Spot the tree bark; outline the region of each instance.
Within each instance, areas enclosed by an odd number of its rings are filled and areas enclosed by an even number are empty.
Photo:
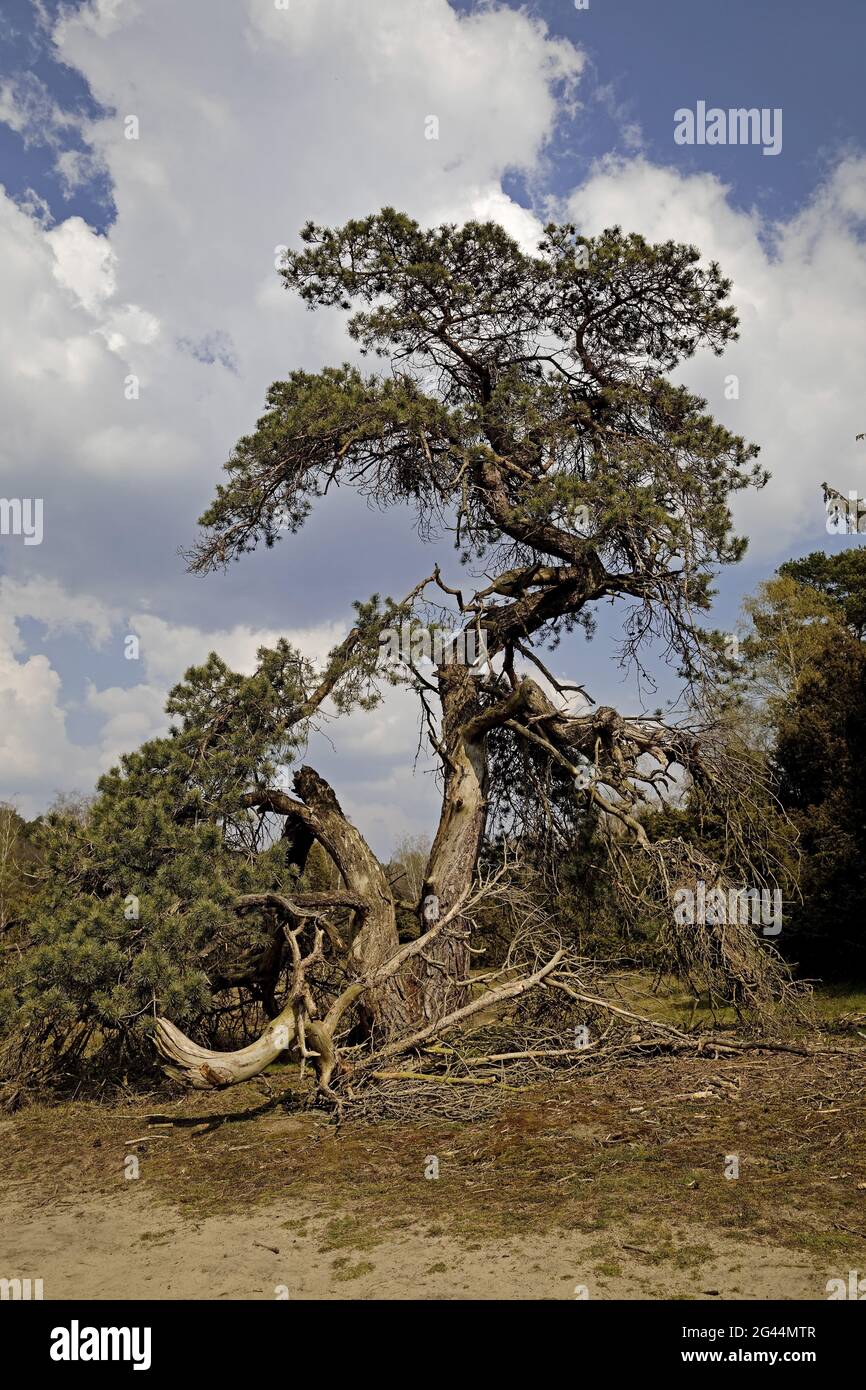
[[[352,913],[352,941],[348,956],[349,970],[357,977],[373,974],[399,947],[395,902],[385,872],[360,833],[346,818],[332,789],[312,768],[304,767],[295,775],[294,786],[312,815],[312,828],[318,840],[336,863],[348,891],[364,903],[363,908]],[[368,991],[361,1003],[362,1024],[366,1030],[391,1036],[411,1021],[411,996],[407,994],[400,979],[385,980],[380,989]]]
[[[422,915],[424,900],[434,899],[441,917],[470,892],[486,823],[488,784],[486,732],[472,735],[467,729],[480,710],[476,679],[468,667],[455,663],[439,668],[439,690],[442,713],[442,741],[445,764],[443,798],[439,822],[429,857],[422,894]],[[458,915],[430,948],[412,962],[416,1003],[415,1025],[434,1022],[466,1004],[469,998],[469,923]],[[422,931],[430,924],[422,919]]]

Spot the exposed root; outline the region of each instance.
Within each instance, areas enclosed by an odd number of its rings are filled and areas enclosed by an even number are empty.
[[[249,1079],[259,1073],[289,1047],[294,1039],[296,1028],[293,1010],[289,1006],[271,1022],[259,1038],[245,1048],[230,1052],[215,1051],[199,1046],[164,1017],[157,1020],[155,1045],[168,1064],[165,1069],[171,1077],[197,1089],[218,1088],[230,1086]]]

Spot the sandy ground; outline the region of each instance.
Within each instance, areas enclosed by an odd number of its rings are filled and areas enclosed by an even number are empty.
[[[489,1099],[472,1095],[453,1114],[454,1098],[424,1091],[423,1103],[395,1088],[396,1113],[334,1125],[332,1116],[258,1082],[223,1093],[140,1095],[102,1106],[85,1100],[27,1107],[0,1119],[0,1278],[41,1279],[49,1299],[568,1299],[826,1300],[828,1280],[866,1269],[866,1055],[857,1050],[806,1057],[780,1052],[752,1058],[655,1058]],[[732,1153],[741,1159],[736,1183],[725,1167]]]
[[[261,1209],[250,1215],[185,1220],[131,1184],[121,1200],[109,1202],[86,1199],[26,1211],[7,1202],[0,1209],[0,1264],[3,1272],[43,1279],[45,1299],[507,1299],[737,1299],[826,1299],[825,1281],[839,1270],[777,1246],[702,1233],[700,1238],[714,1250],[699,1271],[657,1269],[635,1249],[617,1248],[619,1274],[599,1275],[590,1236],[571,1231],[467,1245],[410,1229],[366,1251],[328,1250],[324,1227],[334,1217],[298,1203]],[[286,1228],[306,1218],[306,1233]]]

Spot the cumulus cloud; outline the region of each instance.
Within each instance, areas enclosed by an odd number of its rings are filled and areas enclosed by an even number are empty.
[[[207,631],[174,623],[144,610],[126,617],[119,609],[92,596],[67,592],[55,581],[35,577],[23,582],[0,577],[0,756],[4,780],[1,797],[14,799],[25,814],[36,815],[57,790],[90,788],[96,777],[117,762],[121,754],[164,732],[169,724],[164,709],[167,692],[191,666],[203,662],[211,651],[217,651],[232,669],[248,674],[255,670],[258,648],[273,645],[281,634],[313,662],[320,662],[345,634],[345,626],[335,623],[284,632],[241,626]],[[43,642],[60,637],[77,639],[87,670],[87,654],[113,648],[126,668],[123,674],[139,676],[128,683],[99,686],[89,679],[82,702],[67,697],[60,673],[44,653],[28,654],[36,639],[24,640],[23,624],[37,624]],[[69,729],[70,715],[82,713],[97,719],[99,728],[91,742],[72,740]],[[125,659],[126,637],[139,639],[132,662]]]
[[[71,292],[76,303],[90,315],[97,316],[116,291],[116,257],[107,238],[95,234],[81,217],[70,217],[46,233],[46,239],[54,255],[53,274],[58,283]]]
[[[584,56],[520,9],[490,6],[460,17],[444,0],[294,0],[285,11],[264,0],[214,6],[211,0],[95,0],[60,17],[53,32],[59,58],[84,76],[103,114],[68,119],[39,85],[14,83],[0,90],[0,117],[31,141],[41,120],[68,188],[107,171],[118,216],[104,235],[76,216],[52,223],[35,196],[16,204],[0,190],[0,413],[0,493],[45,498],[45,541],[39,548],[1,538],[0,715],[5,794],[22,794],[31,814],[60,786],[85,786],[124,750],[163,728],[165,689],[213,647],[240,669],[249,669],[257,646],[286,631],[319,656],[344,631],[352,600],[377,590],[402,594],[429,568],[408,536],[407,516],[374,514],[346,495],[332,496],[299,536],[221,576],[192,579],[181,557],[233,444],[257,419],[269,381],[300,365],[311,370],[351,355],[338,311],[311,315],[281,287],[274,260],[308,219],[332,223],[393,203],[425,222],[493,217],[532,250],[540,221],[503,191],[503,177],[516,169],[537,187],[547,142],[580,88]],[[616,222],[652,237],[692,240],[734,279],[743,340],[722,359],[696,358],[683,375],[727,425],[759,442],[775,477],[768,493],[738,502],[738,522],[751,532],[753,553],[780,559],[804,535],[825,543],[817,485],[826,476],[844,490],[860,476],[860,367],[864,344],[866,162],[852,158],[835,170],[798,215],[782,225],[735,207],[726,187],[709,174],[683,175],[640,158],[601,161],[562,204],[588,232]],[[374,715],[355,715],[309,753],[383,850],[402,827],[430,827],[432,778],[411,772],[418,728],[411,698],[397,690]],[[123,662],[120,638],[131,629],[142,637],[140,670]],[[629,111],[619,148],[640,149],[640,131]],[[44,649],[57,633],[77,639],[52,664]],[[92,738],[71,739],[73,716],[92,720]],[[725,398],[725,377],[739,378],[739,399]],[[85,688],[77,707],[65,691]]]
[[[97,1],[62,13],[52,33],[59,58],[84,76],[102,114],[68,119],[75,140],[64,148],[65,115],[40,83],[8,83],[0,95],[0,116],[30,140],[42,129],[68,188],[107,170],[118,217],[104,236],[75,216],[50,225],[44,207],[0,196],[0,408],[7,423],[0,449],[0,485],[5,494],[44,497],[45,541],[33,556],[5,537],[0,562],[7,575],[3,659],[8,674],[4,730],[19,754],[4,770],[32,808],[55,787],[88,781],[122,751],[161,729],[166,688],[213,647],[233,665],[248,670],[258,644],[286,631],[319,656],[345,628],[351,601],[374,586],[402,592],[416,578],[404,535],[406,519],[378,517],[340,498],[309,534],[221,582],[187,578],[178,549],[193,539],[195,518],[213,490],[220,463],[258,415],[268,382],[296,365],[312,367],[348,355],[339,314],[311,317],[282,290],[275,268],[276,247],[292,242],[308,217],[334,221],[394,202],[425,221],[494,215],[528,246],[536,239],[538,222],[501,191],[507,168],[533,169],[583,66],[582,54],[521,12],[493,8],[461,19],[444,0],[295,0],[285,12],[259,0],[215,8],[206,0]],[[397,691],[379,723],[363,721],[344,753],[349,782],[390,744],[401,759],[415,723],[390,712]],[[115,681],[89,675],[108,623],[114,653],[125,624],[141,634],[141,667],[134,681],[118,654]],[[57,662],[88,691],[78,710],[65,697],[62,677],[38,646],[63,630],[83,639]],[[69,724],[82,711],[99,726],[96,739],[80,747],[69,739]]]
[[[45,655],[28,653],[19,622],[27,617],[42,623],[49,632],[77,631],[96,644],[106,639],[109,619],[100,602],[66,595],[54,584],[36,579],[22,584],[0,580],[0,765],[3,771],[2,799],[13,800],[25,814],[35,815],[58,787],[74,788],[84,776],[84,786],[92,783],[92,768],[86,768],[86,752],[69,742],[60,676]]]
[[[114,618],[113,610],[100,598],[67,592],[55,581],[35,576],[27,580],[15,580],[8,577],[0,577],[0,610],[10,624],[26,617],[40,623],[49,637],[62,632],[79,632],[95,647],[103,647],[110,635]]]
[[[223,460],[260,412],[268,382],[295,365],[313,367],[350,354],[338,312],[311,317],[283,288],[275,269],[276,247],[293,242],[308,217],[333,221],[395,202],[425,221],[493,215],[530,246],[539,223],[501,190],[504,171],[535,166],[552,132],[560,102],[580,78],[583,56],[523,13],[495,8],[461,19],[444,0],[295,0],[284,12],[261,0],[214,8],[205,0],[153,0],[147,5],[102,0],[61,14],[53,35],[59,57],[84,76],[102,113],[75,126],[110,179],[118,217],[104,236],[75,216],[49,228],[5,197],[0,204],[0,284],[6,309],[1,327],[0,408],[16,434],[0,454],[0,471],[43,495],[55,526],[39,567],[69,585],[101,587],[110,562],[114,589],[129,601],[147,583],[154,603],[201,607],[176,552],[189,542]],[[277,617],[275,588],[250,567],[250,601]],[[380,542],[391,523],[366,517],[372,554],[395,549]],[[78,148],[58,154],[60,172],[77,179],[83,155]],[[3,111],[20,129],[25,117],[13,93]],[[16,572],[26,559],[14,550],[2,562]],[[344,611],[357,590],[330,599]],[[429,117],[438,121],[437,139],[427,139]],[[135,517],[135,543],[124,533]]]
[[[250,675],[256,668],[256,653],[261,646],[273,646],[280,634],[312,660],[320,661],[345,633],[338,625],[280,633],[243,627],[205,632],[186,625],[178,626],[153,614],[144,612],[131,615],[125,632],[117,631],[118,642],[131,635],[138,639],[134,661],[141,664],[141,679],[132,685],[98,688],[90,681],[85,701],[87,710],[100,716],[104,721],[94,753],[100,772],[116,762],[120,754],[165,731],[168,722],[164,710],[167,691],[194,665],[203,663],[211,651],[216,651],[232,669]]]
[[[866,159],[851,157],[837,164],[803,209],[788,222],[776,222],[733,206],[726,186],[710,173],[683,175],[640,159],[603,161],[567,201],[568,215],[590,234],[614,223],[658,241],[670,238],[695,244],[707,259],[716,258],[733,283],[732,296],[740,316],[740,341],[719,358],[699,353],[680,372],[683,381],[706,398],[716,418],[761,446],[761,461],[774,474],[766,490],[741,494],[735,501],[735,523],[750,538],[750,555],[767,565],[785,558],[799,543],[821,549],[827,541],[820,485],[825,478],[843,491],[862,485],[864,456],[854,436],[864,428],[861,376],[866,347]]]

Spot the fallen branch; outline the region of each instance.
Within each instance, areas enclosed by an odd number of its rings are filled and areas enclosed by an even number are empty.
[[[439,1035],[459,1025],[474,1014],[498,1005],[506,1000],[517,997],[547,978],[556,967],[564,953],[560,948],[546,965],[532,974],[512,982],[486,994],[411,1035],[402,1039],[398,1039],[382,1048],[370,1058],[365,1067],[375,1066],[382,1059],[402,1053],[416,1047],[431,1037]]]
[[[424,1073],[407,1070],[398,1070],[394,1071],[376,1071],[371,1074],[374,1079],[383,1081],[394,1080],[410,1080],[438,1084],[493,1085],[501,1084],[498,1077],[476,1077],[440,1075],[433,1073]]]

